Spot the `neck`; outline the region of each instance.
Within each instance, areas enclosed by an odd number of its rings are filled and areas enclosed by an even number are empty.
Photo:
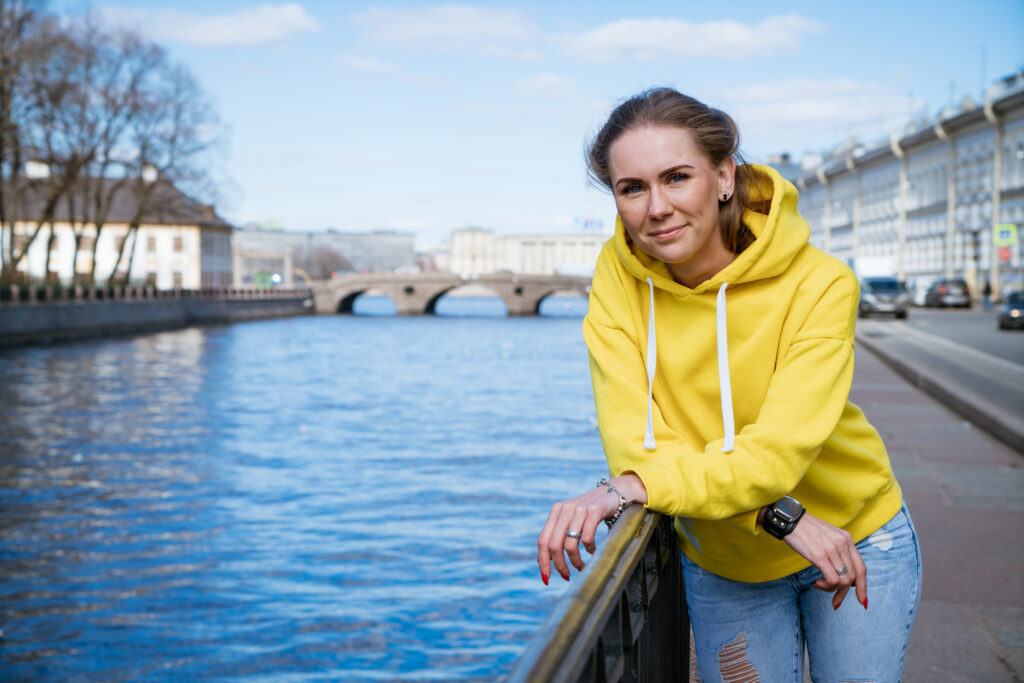
[[[675,281],[691,289],[712,278],[734,261],[737,255],[725,249],[720,257],[709,263],[699,264],[692,268],[687,268],[680,264],[667,263],[668,269]]]

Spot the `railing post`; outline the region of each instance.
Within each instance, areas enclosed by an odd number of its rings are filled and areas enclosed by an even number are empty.
[[[667,682],[689,680],[689,628],[683,588],[682,567],[671,519],[632,505],[626,511],[575,583],[559,601],[506,679],[509,683],[563,681],[573,683],[595,681],[613,683],[620,681]]]

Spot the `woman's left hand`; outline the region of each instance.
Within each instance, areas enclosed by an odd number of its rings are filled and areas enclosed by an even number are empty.
[[[835,592],[832,602],[834,609],[838,609],[851,587],[854,586],[858,601],[867,609],[867,590],[866,567],[850,534],[846,531],[805,512],[792,532],[783,538],[789,547],[815,565],[822,572],[822,578],[813,583],[815,588],[828,592]]]

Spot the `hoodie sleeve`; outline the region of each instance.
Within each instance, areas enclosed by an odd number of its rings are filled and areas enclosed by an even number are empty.
[[[641,437],[646,418],[647,392],[644,364],[639,344],[622,329],[606,322],[618,313],[603,306],[599,296],[592,296],[593,313],[585,319],[584,332],[590,354],[593,386],[602,441],[612,474],[632,472],[639,476],[647,489],[649,508],[677,516],[726,520],[757,534],[756,517],[759,508],[795,490],[838,423],[848,399],[853,369],[853,328],[856,314],[857,282],[852,273],[832,281],[818,297],[775,370],[757,418],[737,433],[733,452],[721,454],[722,438],[707,444],[690,444],[666,424],[655,403],[653,417],[657,448],[644,451]],[[615,305],[621,298],[609,296],[609,303]]]

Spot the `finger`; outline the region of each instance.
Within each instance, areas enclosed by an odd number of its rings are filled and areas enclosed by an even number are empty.
[[[587,514],[586,519],[583,525],[581,542],[589,553],[592,555],[596,552],[596,532],[603,518],[602,512],[599,506],[595,505],[590,505],[587,509]]]
[[[857,600],[867,609],[867,568],[858,550],[854,547],[851,559],[853,566],[856,567],[857,574],[857,578],[855,583]]]
[[[566,535],[564,543],[564,547],[571,563],[576,569],[581,571],[585,566],[579,551],[580,539]],[[583,526],[587,516],[587,507],[578,507],[567,531],[572,531],[579,533]]]
[[[547,545],[554,568],[565,580],[569,579],[570,571],[565,560],[565,549],[566,533],[575,515],[576,506],[563,505],[560,510],[558,519],[552,530],[551,536],[548,540]]]
[[[832,601],[832,605],[834,610],[838,610],[850,588],[850,586],[844,586],[837,591],[833,597]]]
[[[824,578],[820,578],[813,583],[812,585],[813,588],[826,592],[835,592],[839,585],[830,583]]]
[[[538,563],[542,579],[546,585],[551,571],[551,555],[548,546],[554,527],[557,523],[560,513],[561,503],[556,503],[553,507],[538,538]]]

